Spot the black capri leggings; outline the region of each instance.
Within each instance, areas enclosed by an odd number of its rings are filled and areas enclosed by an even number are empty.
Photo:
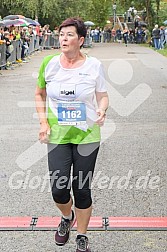
[[[48,163],[50,175],[50,179],[51,185],[52,195],[55,202],[61,204],[65,204],[69,202],[71,195],[70,196],[71,186],[72,186],[74,196],[75,206],[80,209],[85,209],[90,207],[92,203],[91,192],[91,183],[94,171],[95,164],[99,148],[99,142],[95,143],[75,145],[77,144],[59,144],[61,145],[48,144]],[[71,168],[73,165],[72,174],[71,173]]]

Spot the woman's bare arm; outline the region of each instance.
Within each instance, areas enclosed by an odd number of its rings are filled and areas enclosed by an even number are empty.
[[[97,113],[99,117],[96,122],[99,126],[102,126],[104,122],[106,113],[107,108],[108,110],[109,101],[107,92],[96,92],[96,98],[98,107],[97,112]]]
[[[41,142],[42,143],[47,143],[48,141],[48,137],[50,133],[50,127],[47,120],[46,113],[46,88],[42,89],[37,86],[36,88],[35,95],[36,109],[39,117],[40,127],[39,135],[39,139]]]

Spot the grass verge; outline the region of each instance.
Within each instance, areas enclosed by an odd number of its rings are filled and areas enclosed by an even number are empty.
[[[166,57],[167,57],[167,47],[166,45],[164,49],[157,50],[157,52]],[[154,50],[154,47],[149,46],[149,44],[147,43],[143,44],[140,44],[141,46],[148,47],[153,50]]]

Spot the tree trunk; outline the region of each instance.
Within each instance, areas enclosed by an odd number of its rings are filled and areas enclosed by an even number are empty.
[[[150,0],[146,0],[146,8],[147,18],[147,22],[150,27]]]
[[[160,4],[160,0],[156,0],[157,8],[156,9],[157,19],[157,23],[159,23],[159,14]]]

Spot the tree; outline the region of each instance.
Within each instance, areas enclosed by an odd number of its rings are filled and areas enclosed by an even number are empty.
[[[43,17],[47,16],[49,12],[53,5],[53,1],[51,0],[46,0],[48,1],[42,0],[14,0],[16,1],[8,0],[1,0],[0,3],[0,8],[1,12],[0,14],[3,16],[10,14],[19,14],[34,18],[35,18],[35,15],[38,14],[39,10],[41,12]],[[4,10],[4,12],[1,11]]]
[[[108,20],[110,7],[111,5],[111,1],[109,0],[103,0],[105,1],[97,0],[93,0],[92,3],[93,3],[90,14],[89,15],[89,20],[90,18],[92,22],[93,21],[96,25],[96,26],[100,26],[102,27],[106,25],[106,21]]]
[[[38,16],[39,20],[42,24],[46,23],[46,22],[52,25],[58,24],[59,25],[62,21],[68,17],[75,16],[79,16],[85,20],[90,18],[90,13],[92,6],[92,0],[86,0],[86,4],[85,5],[85,0],[51,0],[14,0],[16,1],[8,0],[0,0],[0,15],[5,16],[9,14],[20,14],[28,17],[35,18],[35,16]]]
[[[162,15],[164,19],[165,14],[165,10],[167,10],[167,0],[143,0],[137,1],[139,0],[134,0],[133,3],[134,7],[139,11],[146,10],[147,17],[146,19],[148,23],[149,27],[154,27],[152,26],[156,23],[162,23]],[[124,11],[128,11],[126,10],[132,5],[132,1],[130,0],[120,0],[116,1],[120,4],[117,5],[124,6]],[[166,18],[167,20],[167,16],[166,14]],[[167,14],[167,11],[166,12]]]
[[[0,0],[0,15],[3,17],[10,14],[21,14],[28,17],[35,18],[37,15],[42,25],[47,23],[51,24],[52,29],[55,25],[59,25],[62,21],[68,17],[73,16],[79,16],[85,20],[90,20],[94,22],[96,26],[105,26],[108,19],[112,12],[112,6],[115,1],[117,5],[117,13],[123,13],[128,10],[132,4],[138,11],[146,10],[147,16],[147,21],[151,28],[155,23],[162,23],[162,20],[167,20],[167,0],[132,0],[117,0],[113,1],[109,0],[72,0],[17,0]]]

